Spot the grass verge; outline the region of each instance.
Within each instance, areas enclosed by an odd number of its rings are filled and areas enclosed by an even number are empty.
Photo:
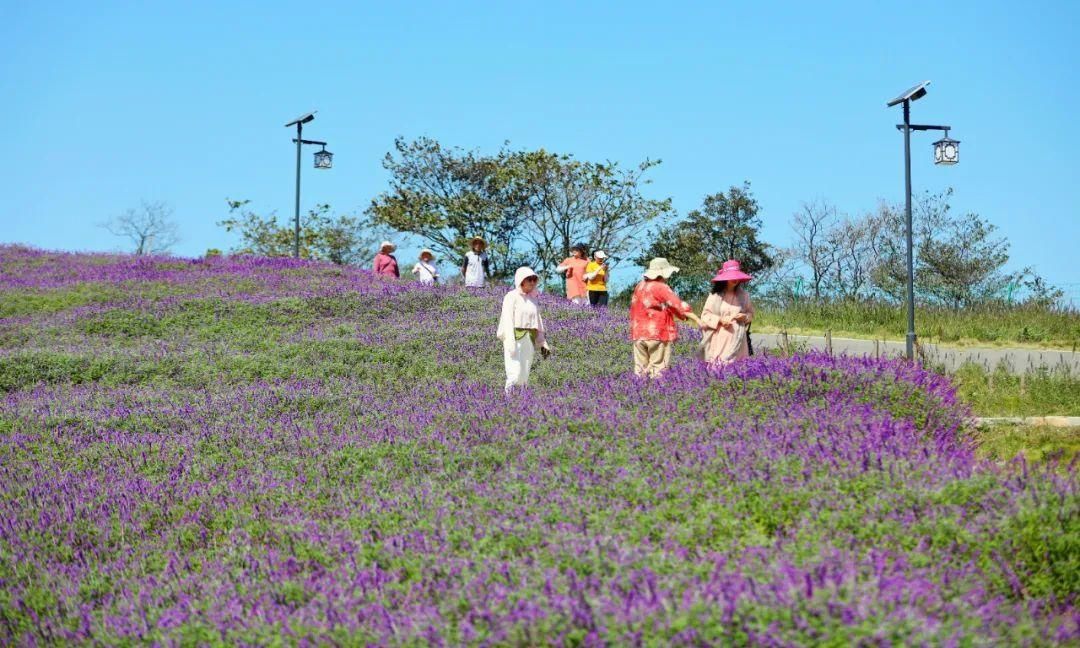
[[[953,345],[981,345],[1061,349],[1075,351],[1080,345],[1080,313],[1071,309],[1024,306],[985,306],[956,311],[937,307],[918,306],[916,332],[923,341]],[[873,302],[796,303],[785,307],[760,305],[756,308],[754,328],[761,331],[782,330],[797,334],[822,334],[829,329],[837,336],[903,340],[906,333],[906,314],[902,305]]]

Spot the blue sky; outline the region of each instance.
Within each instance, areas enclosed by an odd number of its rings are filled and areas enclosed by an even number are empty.
[[[225,198],[248,198],[260,210],[292,215],[294,153],[285,121],[313,108],[320,112],[304,136],[329,141],[335,169],[316,173],[305,150],[303,208],[322,201],[344,210],[365,207],[388,183],[380,162],[395,137],[428,135],[448,144],[494,152],[503,141],[631,165],[647,157],[664,160],[647,191],[657,197],[671,196],[680,212],[695,208],[703,196],[749,179],[761,204],[765,239],[780,246],[791,242],[789,219],[801,202],[823,197],[851,215],[903,197],[902,141],[885,101],[916,82],[931,78],[930,94],[913,106],[915,122],[951,124],[962,145],[961,163],[951,169],[932,165],[930,133],[916,134],[912,147],[915,190],[955,188],[954,209],[980,212],[1012,241],[1013,267],[1029,265],[1080,296],[1080,267],[1074,262],[1080,227],[1076,196],[1080,140],[1073,116],[1080,102],[1080,46],[1074,36],[1080,2],[953,2],[537,3],[324,3],[312,3],[25,3],[7,2],[0,31],[0,108],[7,154],[0,159],[0,239],[55,249],[118,250],[122,243],[95,225],[146,198],[172,204],[184,239],[175,252],[191,256],[236,242],[214,223],[226,215]]]

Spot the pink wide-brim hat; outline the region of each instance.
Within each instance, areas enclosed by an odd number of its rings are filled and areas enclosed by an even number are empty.
[[[740,264],[738,260],[729,260],[724,262],[721,268],[713,278],[711,282],[726,281],[751,281],[753,277],[741,271]]]

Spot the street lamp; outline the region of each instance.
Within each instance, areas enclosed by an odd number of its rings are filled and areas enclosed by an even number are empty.
[[[952,165],[958,163],[959,151],[959,141],[949,138],[947,129],[943,138],[934,143],[934,152],[935,164],[942,165]]]
[[[914,325],[914,269],[913,246],[911,172],[910,137],[911,130],[920,131],[937,130],[946,132],[944,138],[934,143],[935,164],[953,165],[958,162],[959,142],[948,137],[949,126],[925,125],[914,125],[910,123],[910,104],[926,95],[930,81],[926,81],[909,89],[887,103],[887,107],[892,107],[902,103],[904,123],[896,126],[904,133],[906,241],[907,281],[906,292],[907,314],[906,358],[913,361],[916,337]]]
[[[325,150],[326,142],[302,139],[302,131],[303,125],[314,120],[316,111],[311,111],[284,125],[287,127],[296,126],[298,135],[292,140],[297,144],[296,155],[296,181],[294,223],[294,257],[299,259],[300,253],[300,197],[301,151],[302,145],[317,145],[322,147],[321,151],[315,153],[315,169],[328,169],[332,167],[332,153]]]
[[[333,154],[325,149],[325,142],[322,146],[322,150],[314,154],[314,167],[318,169],[328,169],[332,168],[332,160]]]

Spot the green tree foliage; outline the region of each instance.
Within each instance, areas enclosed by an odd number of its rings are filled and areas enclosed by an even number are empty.
[[[938,302],[957,308],[994,296],[1007,281],[1000,271],[1009,259],[1009,244],[1005,238],[995,236],[996,227],[972,212],[961,216],[946,219],[936,236],[926,238],[918,249],[918,270],[921,290]]]
[[[319,204],[301,219],[300,236],[300,258],[323,260],[342,265],[364,265],[372,261],[378,243],[385,235],[385,231],[364,218],[351,215],[330,216],[331,205]],[[275,212],[263,217],[249,208],[250,200],[230,200],[228,202],[230,216],[217,224],[232,232],[238,232],[242,243],[231,251],[236,254],[249,254],[259,256],[292,256],[295,234],[293,223],[279,224]]]
[[[391,189],[376,197],[366,211],[374,222],[421,237],[442,257],[460,264],[469,248],[469,239],[479,235],[488,241],[492,275],[497,278],[510,276],[523,259],[517,238],[526,215],[519,200],[515,200],[515,179],[502,162],[502,155],[485,156],[473,151],[444,147],[434,140],[424,137],[410,142],[400,137],[395,140],[395,150],[384,157],[383,166],[391,175]]]
[[[647,226],[657,218],[671,211],[671,201],[648,199],[642,195],[641,188],[650,182],[643,175],[661,162],[646,160],[633,169],[621,169],[616,163],[597,163],[577,160],[572,157],[539,150],[504,154],[501,161],[514,181],[513,198],[522,205],[526,218],[522,229],[526,253],[538,268],[549,268],[569,256],[571,247],[578,242],[584,242],[592,249],[604,249],[611,257],[636,252]]]
[[[1061,296],[1062,292],[1049,285],[1029,267],[1008,276],[1003,270],[1010,260],[1008,240],[997,235],[996,226],[974,213],[958,215],[952,212],[949,203],[952,193],[951,189],[938,193],[925,193],[915,197],[912,208],[915,291],[921,301],[954,309],[997,301],[1011,301],[1013,292],[1023,294],[1025,303],[1050,306]],[[835,208],[823,201],[804,205],[791,219],[798,241],[788,254],[800,263],[808,278],[813,298],[847,300],[885,297],[887,301],[898,302],[904,300],[907,277],[906,244],[906,219],[902,206],[882,203],[877,210],[854,220],[838,218]]]
[[[505,146],[492,156],[443,146],[433,139],[421,138],[410,142],[397,138],[394,151],[384,158],[384,166],[391,174],[391,189],[374,199],[368,211],[372,218],[393,228],[421,236],[446,257],[460,261],[472,236],[481,235],[488,241],[495,277],[510,276],[516,267],[527,262],[542,272],[568,256],[570,247],[578,241],[616,255],[634,252],[647,225],[670,210],[670,200],[645,199],[640,190],[649,182],[643,176],[660,162],[648,160],[629,170],[615,164],[580,161],[571,156],[544,151],[513,151]]]
[[[879,235],[874,242],[874,263],[872,273],[873,284],[881,293],[894,300],[901,301],[904,297],[907,278],[906,243],[906,219],[903,206],[882,203],[875,214],[867,215],[865,219],[877,221]],[[944,192],[933,194],[929,192],[914,197],[912,208],[912,229],[913,247],[915,255],[916,291],[922,287],[929,275],[926,268],[921,267],[919,256],[928,241],[944,230],[951,216],[949,202],[953,190],[949,189]]]
[[[916,198],[913,205],[912,226],[915,261],[915,289],[921,299],[953,308],[958,308],[1005,297],[1005,286],[1011,281],[1002,270],[1010,260],[1008,240],[996,234],[997,228],[976,213],[954,214],[949,203],[953,189],[938,193],[926,193]],[[877,256],[872,276],[875,286],[883,293],[898,300],[903,298],[906,282],[906,230],[905,217],[902,206],[883,205],[874,217],[879,235],[876,242]],[[1019,273],[1044,289],[1040,294],[1047,295],[1045,283],[1028,268]]]
[[[688,297],[699,295],[710,290],[709,280],[724,261],[730,259],[738,259],[744,271],[753,274],[771,269],[774,262],[771,247],[757,238],[761,225],[758,204],[752,193],[749,182],[744,182],[742,186],[733,186],[727,191],[706,196],[700,209],[689,212],[685,218],[674,222],[656,232],[651,245],[634,262],[645,267],[653,257],[665,257],[682,270],[670,282],[680,293]]]

